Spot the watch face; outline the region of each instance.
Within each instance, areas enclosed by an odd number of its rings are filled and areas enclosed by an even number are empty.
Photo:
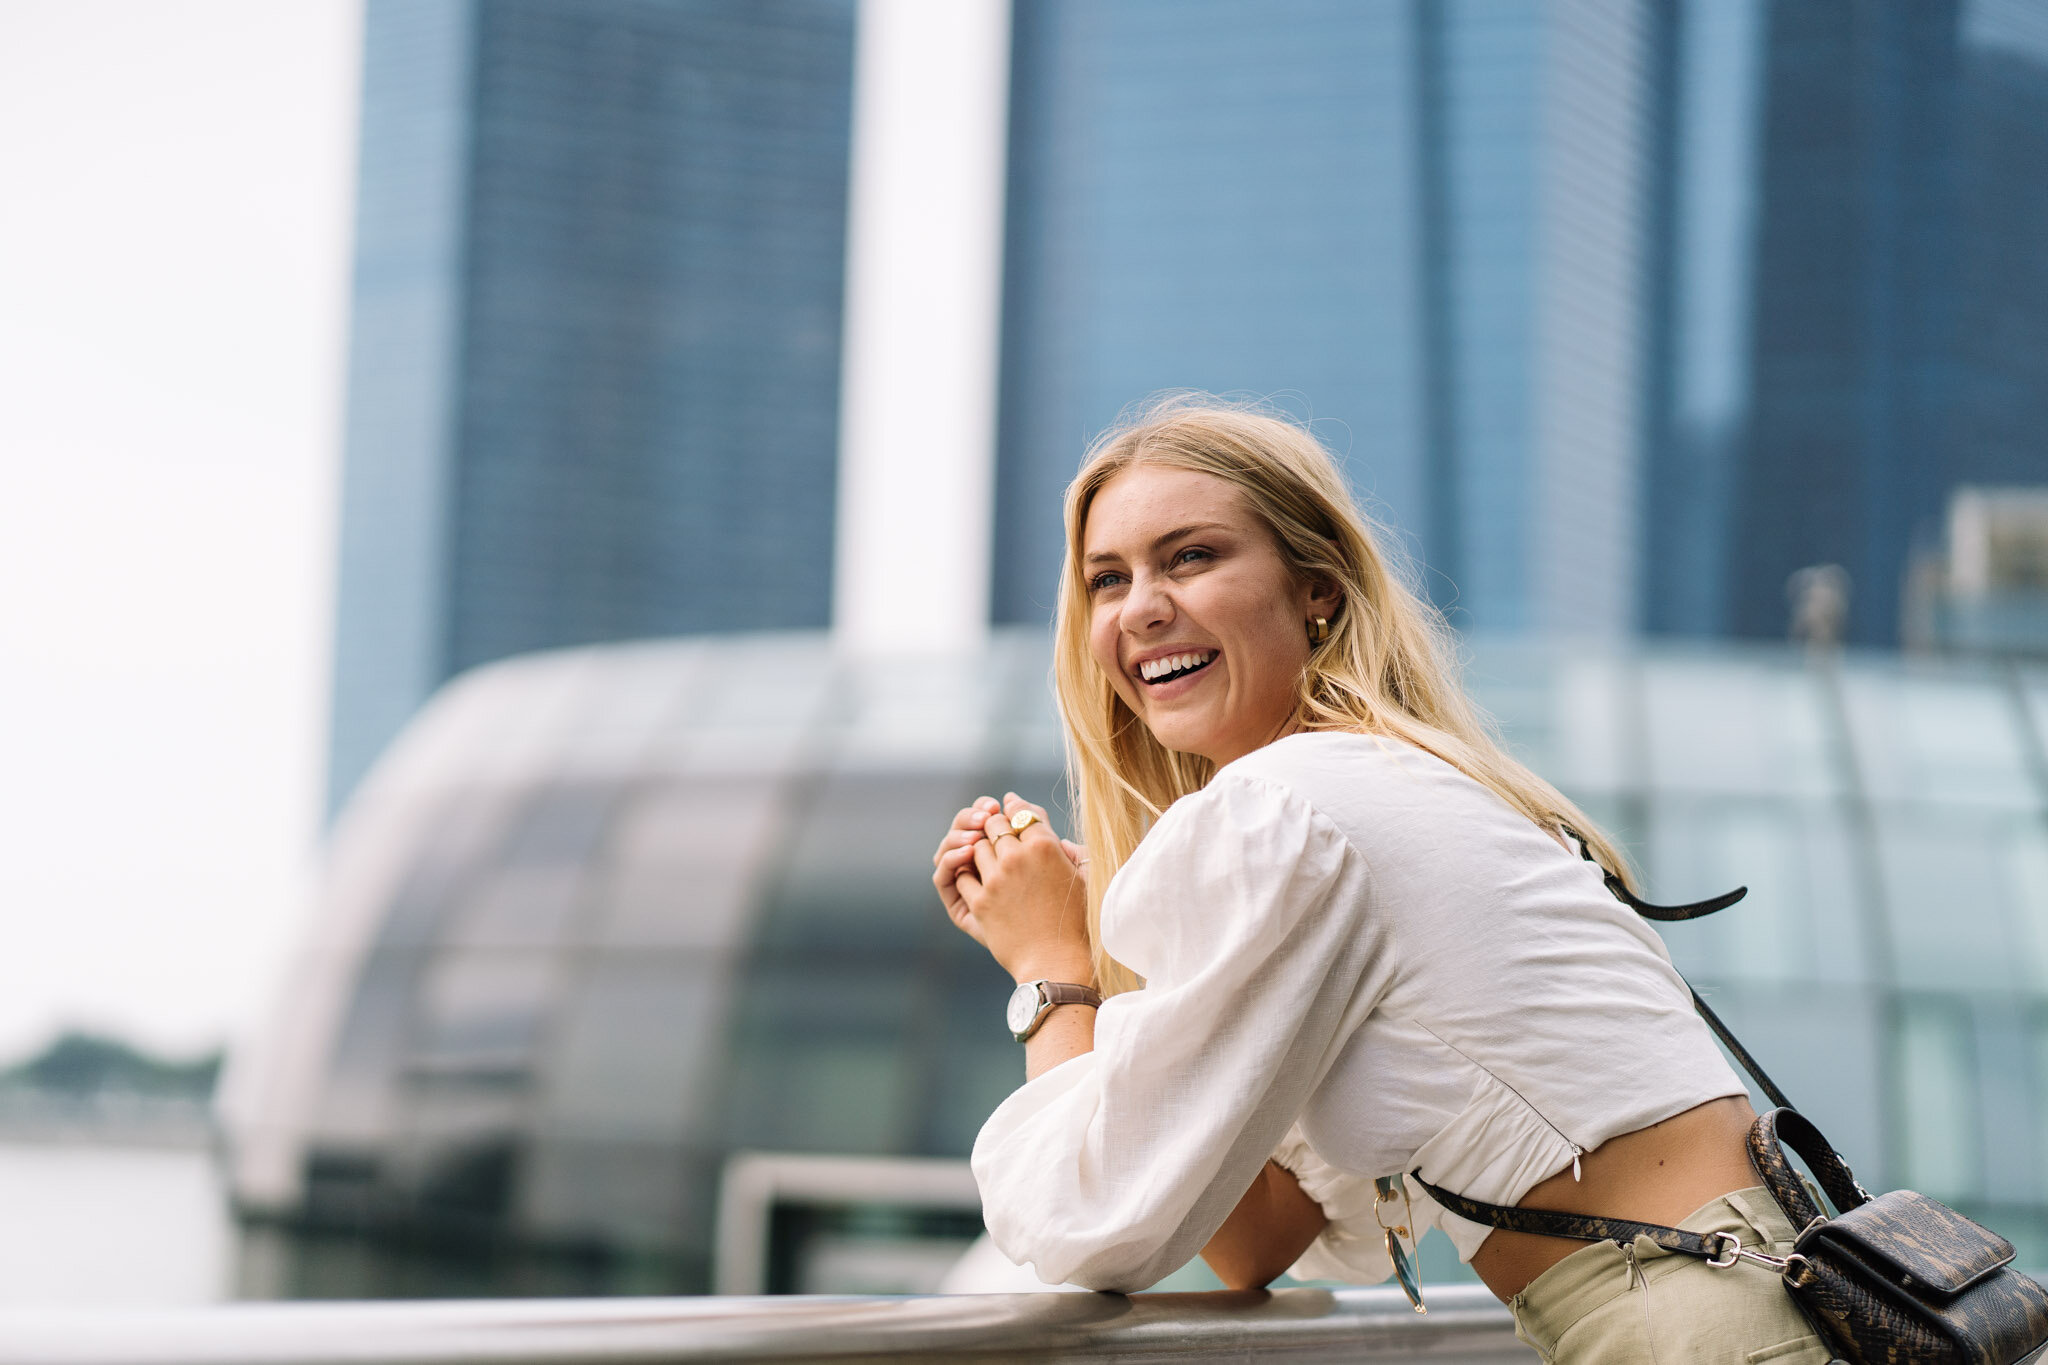
[[[1013,1034],[1021,1033],[1030,1027],[1037,1014],[1040,1003],[1039,987],[1037,982],[1026,982],[1018,986],[1012,994],[1007,1005],[1006,1020]]]

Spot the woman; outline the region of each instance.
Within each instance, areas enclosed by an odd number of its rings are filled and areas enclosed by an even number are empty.
[[[1743,1140],[1754,1113],[1656,937],[1564,835],[1626,879],[1622,856],[1571,802],[1504,752],[1458,689],[1447,626],[1393,571],[1326,451],[1300,426],[1248,407],[1180,396],[1098,439],[1066,499],[1067,550],[1056,623],[1056,684],[1088,855],[1055,837],[1042,810],[1011,795],[963,809],[935,854],[935,881],[950,916],[1021,983],[1011,1023],[1024,1040],[1027,1080],[986,1122],[972,1156],[992,1240],[1047,1281],[1129,1292],[1152,1284],[1199,1251],[1228,1286],[1259,1287],[1290,1267],[1301,1277],[1376,1282],[1391,1269],[1373,1178],[1417,1171],[1428,1183],[1475,1200],[1723,1230],[1783,1254],[1794,1233],[1749,1168]],[[1516,1316],[1518,1334],[1550,1361],[1824,1361],[1829,1357],[1769,1270],[1742,1261],[1725,1270],[1651,1245],[1577,1242],[1489,1228],[1443,1211],[1412,1182],[1383,1219],[1415,1237],[1436,1225]]]

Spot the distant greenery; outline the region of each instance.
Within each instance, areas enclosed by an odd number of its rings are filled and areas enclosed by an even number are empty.
[[[0,1093],[34,1091],[48,1095],[81,1099],[104,1095],[133,1095],[204,1102],[211,1097],[222,1061],[219,1051],[191,1062],[167,1062],[137,1050],[118,1040],[84,1033],[68,1033],[58,1037],[42,1054],[0,1072]]]

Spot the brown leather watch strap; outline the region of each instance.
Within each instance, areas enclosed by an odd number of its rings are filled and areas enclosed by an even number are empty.
[[[1098,991],[1086,986],[1071,983],[1044,981],[1041,985],[1044,1001],[1048,1007],[1065,1004],[1083,1004],[1099,1008],[1104,998]]]

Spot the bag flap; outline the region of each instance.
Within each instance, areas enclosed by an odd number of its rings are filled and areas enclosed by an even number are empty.
[[[2010,1242],[1942,1204],[1910,1190],[1889,1192],[1818,1226],[1799,1240],[1803,1247],[1811,1242],[1838,1243],[1854,1255],[1896,1268],[1902,1277],[1901,1287],[1913,1291],[1927,1289],[1943,1295],[1955,1295],[2015,1259]]]

